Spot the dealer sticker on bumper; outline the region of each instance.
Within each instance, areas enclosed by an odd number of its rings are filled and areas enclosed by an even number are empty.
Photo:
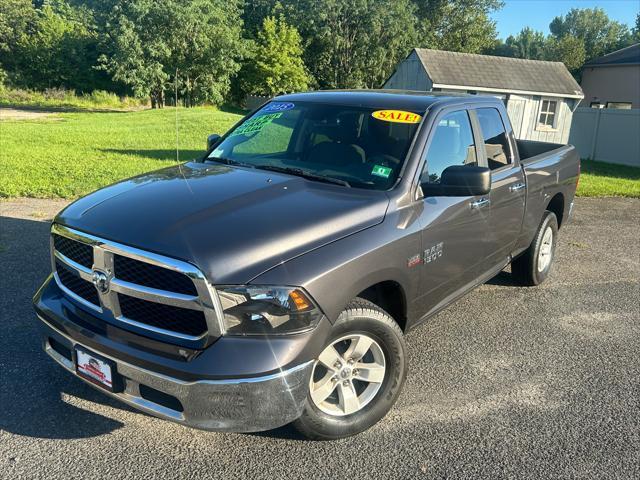
[[[92,382],[113,391],[113,375],[111,365],[104,360],[85,350],[76,348],[76,365],[77,373],[84,378]]]

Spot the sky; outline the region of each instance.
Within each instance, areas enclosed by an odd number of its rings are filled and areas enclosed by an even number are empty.
[[[527,26],[545,33],[549,33],[549,24],[554,17],[565,14],[572,8],[590,8],[599,7],[603,8],[611,19],[627,24],[630,28],[634,25],[636,15],[640,9],[640,0],[602,0],[598,1],[584,0],[505,0],[505,6],[498,12],[494,13],[492,17],[497,23],[499,37],[504,39],[512,34],[516,34],[523,28]]]

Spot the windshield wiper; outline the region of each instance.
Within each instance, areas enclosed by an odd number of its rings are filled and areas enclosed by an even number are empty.
[[[208,157],[204,159],[205,162],[210,161],[226,164],[226,165],[239,166],[251,168],[256,168],[255,165],[235,160],[223,157]]]
[[[332,177],[320,175],[305,171],[299,168],[287,167],[283,167],[272,165],[256,165],[255,168],[265,170],[289,174],[301,177],[306,179],[341,185],[347,187],[351,187],[350,183],[344,180]]]

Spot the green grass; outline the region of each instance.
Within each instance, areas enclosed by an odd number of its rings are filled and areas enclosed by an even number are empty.
[[[640,198],[640,168],[594,161],[584,159],[581,163],[582,170],[577,195],[585,197],[605,197],[614,196]]]
[[[175,110],[171,107],[162,110],[98,113],[65,113],[39,120],[15,121],[7,120],[0,122],[0,197],[75,198],[121,179],[174,164],[176,156]],[[211,133],[223,133],[239,119],[239,115],[208,108],[181,109],[179,111],[180,160],[185,161],[204,153],[207,135]]]
[[[74,198],[127,177],[175,164],[175,111],[172,107],[161,110],[98,113],[94,112],[62,113],[38,120],[0,121],[0,197]],[[583,160],[578,196],[620,196],[640,198],[640,168]],[[181,161],[186,161],[203,153],[207,135],[211,133],[224,133],[241,116],[209,108],[181,109],[179,113]],[[282,132],[275,129],[263,131],[280,139]]]

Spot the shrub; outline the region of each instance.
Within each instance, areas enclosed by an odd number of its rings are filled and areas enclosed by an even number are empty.
[[[0,88],[0,105],[11,106],[30,106],[46,108],[66,108],[89,109],[123,109],[138,108],[146,106],[148,101],[124,96],[120,98],[114,93],[101,90],[96,90],[88,94],[79,95],[74,91],[61,88],[49,88],[41,92],[30,90],[7,88]]]

